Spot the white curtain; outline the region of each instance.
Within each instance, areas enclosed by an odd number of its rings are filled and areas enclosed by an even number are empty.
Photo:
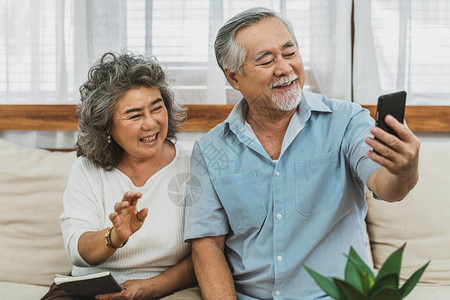
[[[352,0],[337,0],[335,1],[311,1],[311,22],[310,26],[311,30],[311,55],[310,68],[317,81],[319,91],[329,97],[351,100],[351,20]]]
[[[353,97],[355,101],[361,104],[375,104],[374,100],[381,94],[380,80],[372,30],[371,19],[371,0],[362,0],[358,1],[355,1],[354,7],[355,11],[354,18],[354,25],[355,29],[354,38],[354,42],[353,81]]]
[[[32,0],[0,0],[0,104],[76,104],[79,100],[78,88],[86,78],[88,69],[104,52],[129,50],[150,55],[155,55],[169,73],[177,98],[183,103],[232,104],[239,100],[240,95],[229,86],[215,60],[213,44],[217,31],[225,21],[240,11],[254,6],[264,6],[280,12],[292,22],[307,72],[307,88],[334,97],[350,100],[351,91],[350,72],[350,28],[351,0],[326,1],[300,0],[198,0],[192,1],[172,0]],[[72,148],[76,137],[72,132],[2,132],[0,137],[27,145],[48,148]]]
[[[449,53],[450,39],[450,1],[446,0],[423,1],[419,0],[357,0],[355,4],[355,27],[354,86],[354,101],[365,104],[375,104],[379,95],[396,91],[404,90],[408,92],[407,105],[450,105],[450,57]]]
[[[216,61],[214,49],[214,42],[218,31],[224,22],[223,13],[223,1],[209,0],[209,24],[208,45],[207,86],[207,93],[205,101],[209,104],[227,104],[226,95],[226,80]]]
[[[0,5],[0,72],[0,104],[64,104],[70,101],[69,91],[74,84],[69,80],[74,76],[67,71],[67,51],[71,51],[66,45],[67,23],[65,16],[70,8],[65,0],[55,1],[13,1],[1,0]],[[25,145],[52,148],[69,148],[74,146],[74,135],[70,132],[32,132],[10,131],[1,133],[0,137],[9,140]]]

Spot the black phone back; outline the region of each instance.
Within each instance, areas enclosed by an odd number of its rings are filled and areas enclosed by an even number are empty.
[[[376,117],[376,126],[377,126],[391,134],[398,136],[396,132],[384,122],[385,117],[389,114],[396,118],[400,123],[403,123],[405,111],[406,97],[406,92],[404,91],[391,94],[383,95],[378,98],[377,112]]]

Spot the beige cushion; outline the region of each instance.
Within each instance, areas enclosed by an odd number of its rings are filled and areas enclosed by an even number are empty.
[[[431,286],[417,285],[405,299],[406,300],[447,300],[449,299],[450,291],[450,286]]]
[[[25,284],[14,283],[8,282],[0,282],[0,290],[2,297],[1,299],[14,300],[35,300],[40,299],[48,292],[49,288],[46,286],[41,286]]]
[[[450,142],[427,142],[422,144],[419,157],[419,182],[403,201],[396,203],[389,203],[368,197],[369,210],[367,218],[368,230],[370,238],[375,269],[379,269],[390,253],[407,241],[407,245],[404,252],[401,278],[406,279],[417,269],[431,259],[431,262],[419,282],[441,285],[450,285]]]
[[[71,165],[76,157],[74,153],[51,152],[44,150],[32,148],[28,148],[0,140],[0,205],[1,209],[0,218],[0,281],[42,285],[48,286],[52,283],[55,273],[68,273],[72,270],[65,252],[59,222],[59,217],[62,212],[62,197]]]

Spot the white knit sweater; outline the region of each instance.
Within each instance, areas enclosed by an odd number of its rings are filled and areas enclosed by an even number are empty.
[[[72,167],[63,199],[64,211],[60,219],[66,250],[73,265],[72,275],[76,276],[105,271],[110,271],[119,283],[132,279],[141,279],[153,277],[165,271],[173,266],[190,252],[190,245],[183,242],[184,209],[186,186],[185,182],[189,176],[190,150],[176,143],[176,155],[172,162],[152,176],[142,187],[136,187],[126,175],[117,169],[107,171],[94,165],[83,157],[77,158]],[[113,211],[114,203],[121,201],[125,191],[141,192],[143,196],[138,200],[137,209],[148,208],[148,215],[141,229],[131,236],[127,244],[121,248],[103,264],[93,267],[86,263],[78,252],[78,242],[81,235],[87,231],[98,231],[110,226],[109,214]]]

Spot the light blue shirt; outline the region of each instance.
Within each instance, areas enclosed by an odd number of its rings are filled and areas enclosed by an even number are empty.
[[[304,90],[299,108],[291,119],[283,141],[281,154],[277,162],[273,161],[263,148],[245,119],[248,108],[245,99],[239,102],[225,121],[217,126],[195,143],[191,161],[192,176],[186,202],[185,240],[211,236],[226,235],[225,253],[235,284],[238,299],[328,299],[306,271],[303,264],[326,276],[343,278],[346,258],[351,245],[365,260],[367,241],[365,237],[364,221],[367,209],[363,188],[371,174],[380,166],[369,159],[365,154],[369,147],[364,141],[374,123],[367,110],[347,101],[331,100],[321,95]]]

